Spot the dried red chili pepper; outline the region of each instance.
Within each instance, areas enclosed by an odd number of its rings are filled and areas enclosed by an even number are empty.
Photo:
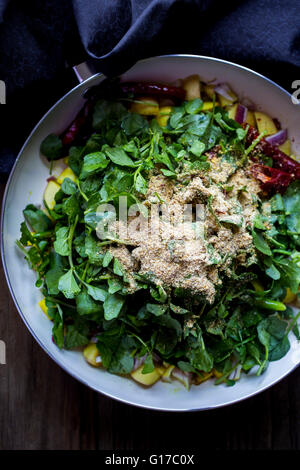
[[[127,97],[131,95],[136,96],[154,96],[172,99],[178,101],[183,101],[185,98],[185,91],[183,88],[152,82],[121,82],[117,76],[116,78],[108,78],[104,80],[99,84],[89,89],[85,92],[85,97],[97,99],[101,98],[108,99],[117,99],[123,97]]]
[[[275,168],[269,167],[268,166],[256,163],[251,166],[250,170],[252,174],[256,179],[260,181],[263,191],[270,193],[284,193],[287,188],[291,182],[293,178],[291,174],[287,173]]]
[[[60,136],[64,147],[70,146],[79,135],[86,123],[90,113],[93,104],[91,101],[87,101],[84,106],[79,112],[71,124]]]
[[[256,146],[255,149],[261,152],[267,156],[272,158],[274,166],[274,168],[277,168],[284,172],[291,174],[292,179],[300,179],[300,163],[299,163],[291,158],[283,152],[277,147],[271,144],[262,138]],[[259,134],[257,130],[251,126],[245,123],[243,127],[249,126],[248,132],[246,137],[246,141],[249,145],[257,138]]]
[[[139,95],[148,95],[161,96],[171,98],[175,98],[182,101],[185,99],[185,91],[183,88],[156,83],[150,82],[120,82],[120,88],[123,94],[128,95],[128,94]]]

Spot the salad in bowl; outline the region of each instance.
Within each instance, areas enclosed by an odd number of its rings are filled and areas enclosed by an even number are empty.
[[[210,379],[230,386],[251,371],[259,376],[267,370],[270,361],[278,361],[290,348],[290,332],[299,340],[297,304],[300,279],[300,165],[292,153],[289,135],[277,119],[242,103],[227,83],[204,83],[198,75],[191,75],[170,85],[150,82],[123,82],[108,79],[86,92],[86,103],[69,127],[60,135],[50,134],[41,144],[41,152],[50,162],[50,172],[40,206],[30,204],[25,207],[20,239],[16,242],[31,267],[37,274],[36,286],[42,291],[41,309],[53,324],[52,339],[59,349],[80,349],[88,363],[96,369],[103,368],[111,373],[130,377],[143,386],[151,386],[160,380],[165,382],[180,381],[188,389]]]

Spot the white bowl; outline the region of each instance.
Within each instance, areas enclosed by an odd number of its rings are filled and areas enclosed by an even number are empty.
[[[35,128],[22,148],[9,178],[3,202],[2,219],[2,259],[9,287],[18,310],[25,323],[35,338],[46,352],[68,373],[93,389],[120,401],[151,409],[175,411],[201,410],[219,407],[239,401],[259,393],[277,382],[291,372],[300,362],[300,347],[295,338],[291,336],[291,348],[285,357],[278,361],[271,363],[266,373],[259,377],[252,374],[245,376],[233,387],[223,385],[215,386],[213,381],[208,381],[199,386],[192,386],[189,392],[177,382],[170,384],[159,382],[149,389],[143,388],[130,379],[109,374],[103,370],[93,368],[86,363],[81,352],[73,351],[61,351],[52,343],[51,336],[52,324],[40,310],[38,303],[42,297],[35,285],[35,274],[30,270],[21,253],[15,246],[15,240],[19,238],[19,227],[23,218],[22,211],[27,203],[41,204],[46,179],[49,175],[48,165],[40,157],[39,149],[41,141],[51,132],[61,132],[69,123],[76,114],[84,102],[82,95],[86,89],[103,81],[103,76],[98,74],[81,83],[55,104]],[[251,100],[260,109],[279,119],[283,127],[287,127],[292,138],[294,152],[300,154],[300,137],[299,133],[300,113],[299,107],[293,104],[289,94],[270,80],[244,67],[229,62],[207,57],[178,55],[157,57],[141,61],[123,75],[123,80],[147,80],[171,82],[178,78],[185,77],[191,74],[199,74],[204,81],[216,80],[228,83],[240,96]]]

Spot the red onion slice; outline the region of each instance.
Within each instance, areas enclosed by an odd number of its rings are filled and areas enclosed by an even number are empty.
[[[47,182],[53,181],[56,182],[56,178],[53,176],[49,176],[51,177],[47,178]]]
[[[145,356],[137,357],[135,355],[134,360],[134,364],[133,371],[134,371],[144,364],[145,360],[147,356],[147,354],[143,355]]]
[[[287,137],[287,131],[286,129],[282,129],[275,134],[269,136],[265,138],[266,141],[272,145],[278,146],[283,144],[286,141]]]
[[[234,101],[234,99],[231,95],[230,93],[231,91],[229,87],[225,82],[214,87],[214,91],[228,100],[232,102]]]
[[[173,377],[179,381],[188,389],[190,388],[192,376],[192,373],[188,372],[185,372],[180,369],[176,367],[175,367],[172,372],[172,377]]]
[[[240,364],[238,364],[236,368],[234,370],[229,376],[228,378],[231,380],[232,380],[236,381],[240,379],[240,377],[242,369],[242,365]]]
[[[133,371],[134,371],[144,364],[145,361],[147,356],[148,356],[148,353],[146,353],[146,354],[140,357],[136,356],[134,358],[134,364]],[[152,354],[153,361],[155,365],[159,364],[162,362],[160,357],[154,352]]]
[[[236,110],[235,117],[235,121],[239,123],[239,124],[243,124],[245,121],[247,116],[248,108],[240,104],[238,104]]]

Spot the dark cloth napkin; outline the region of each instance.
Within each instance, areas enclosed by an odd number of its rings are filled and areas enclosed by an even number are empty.
[[[222,2],[215,0],[46,0],[0,0],[0,80],[5,80],[7,91],[6,105],[0,105],[0,173],[5,179],[17,154],[30,131],[51,105],[77,83],[70,67],[90,58],[97,70],[109,75],[120,74],[140,58],[169,53],[194,53],[222,58],[245,65],[268,76],[291,92],[291,82],[300,78],[300,0],[255,0]]]

